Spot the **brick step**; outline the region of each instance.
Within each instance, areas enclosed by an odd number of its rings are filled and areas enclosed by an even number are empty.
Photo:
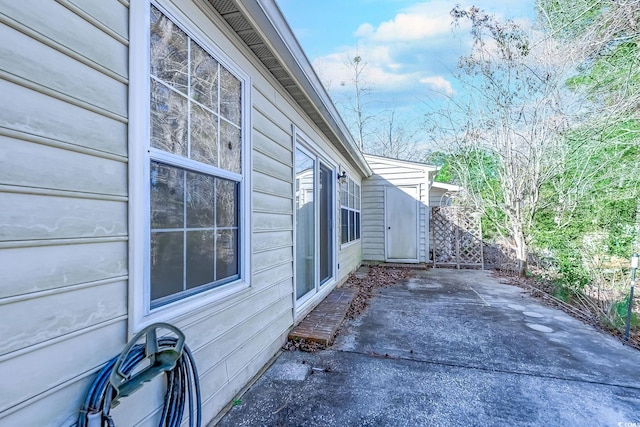
[[[315,342],[324,346],[329,346],[333,341],[340,325],[344,319],[349,308],[357,292],[355,289],[341,289],[334,290],[316,307],[292,330],[288,336],[289,340],[305,340],[309,342]]]

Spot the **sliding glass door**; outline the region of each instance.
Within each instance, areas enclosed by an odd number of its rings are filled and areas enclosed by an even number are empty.
[[[295,198],[296,208],[296,222],[295,226],[296,240],[296,299],[300,304],[317,293],[321,286],[334,277],[334,247],[333,170],[312,153],[302,149],[298,148],[295,155],[296,178]]]

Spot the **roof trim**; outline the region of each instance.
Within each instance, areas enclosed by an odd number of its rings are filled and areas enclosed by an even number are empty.
[[[413,161],[403,160],[381,156],[369,154],[364,155],[365,160],[369,161],[369,159],[382,161],[391,164],[408,167],[417,168],[431,172],[439,171],[440,167],[431,165],[425,163]]]
[[[462,187],[458,185],[445,183],[434,181],[432,183],[432,187],[443,189],[449,191],[454,191],[458,192],[462,190]]]

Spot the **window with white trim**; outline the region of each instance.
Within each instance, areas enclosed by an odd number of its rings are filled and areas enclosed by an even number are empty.
[[[150,13],[150,118],[148,159],[148,197],[149,215],[147,244],[148,300],[150,309],[238,280],[242,274],[243,192],[243,115],[245,108],[244,89],[245,81],[218,60],[153,4]]]
[[[344,244],[360,239],[360,202],[360,186],[354,182],[351,178],[347,178],[347,180],[341,183],[341,243]]]

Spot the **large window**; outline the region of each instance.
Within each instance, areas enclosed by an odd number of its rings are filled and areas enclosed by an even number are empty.
[[[150,6],[150,136],[148,154],[149,227],[148,240],[149,301],[151,308],[237,280],[241,274],[241,232],[243,175],[243,80],[226,67],[156,7]]]
[[[343,244],[360,239],[360,206],[361,202],[360,197],[360,186],[348,177],[341,185],[341,243]]]

